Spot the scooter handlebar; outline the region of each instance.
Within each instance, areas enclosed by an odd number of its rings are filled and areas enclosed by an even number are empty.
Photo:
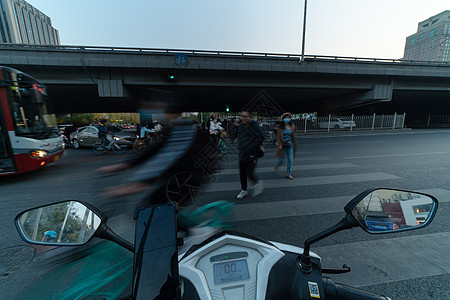
[[[333,282],[330,278],[323,278],[323,282],[324,286],[326,299],[347,300],[362,300],[366,299],[373,300],[392,300],[385,296],[379,295],[369,292],[352,287]]]

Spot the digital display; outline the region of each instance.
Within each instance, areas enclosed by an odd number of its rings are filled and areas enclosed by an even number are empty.
[[[225,283],[242,280],[249,279],[249,273],[246,259],[241,260],[231,261],[219,263],[214,264],[214,283],[216,284]]]

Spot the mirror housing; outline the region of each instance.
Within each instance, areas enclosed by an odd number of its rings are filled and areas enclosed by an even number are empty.
[[[68,200],[38,207],[22,212],[15,217],[15,225],[22,239],[27,243],[51,246],[72,246],[85,244],[103,228],[108,218],[91,205],[78,201],[72,200]]]
[[[438,206],[438,202],[436,198],[430,195],[411,191],[385,188],[379,188],[365,191],[354,198],[344,208],[345,212],[362,228],[367,232],[372,234],[391,233],[422,228],[430,224],[436,213]]]
[[[344,208],[346,215],[341,221],[334,226],[321,232],[305,241],[303,254],[298,257],[298,267],[304,273],[310,273],[312,269],[309,253],[311,244],[323,239],[337,232],[359,226],[369,233],[390,233],[422,228],[430,224],[436,213],[438,206],[438,202],[436,198],[427,194],[403,190],[384,188],[366,190],[351,200]]]

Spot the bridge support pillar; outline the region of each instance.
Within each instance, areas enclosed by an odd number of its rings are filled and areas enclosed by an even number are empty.
[[[127,92],[126,87],[123,86],[123,81],[121,80],[98,80],[98,93],[99,97],[114,97],[118,98],[125,97],[127,96]]]
[[[322,101],[322,107],[325,111],[330,112],[342,111],[367,105],[380,102],[388,102],[392,100],[393,88],[393,83],[389,84],[384,84],[376,85],[370,90],[333,98]]]

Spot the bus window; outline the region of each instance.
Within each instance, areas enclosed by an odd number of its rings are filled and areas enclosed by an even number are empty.
[[[3,127],[1,123],[0,124],[0,173],[5,172],[10,172],[15,171],[14,163],[11,151],[10,150],[8,141],[7,136],[6,128]]]
[[[6,138],[3,132],[3,128],[0,123],[0,159],[4,158],[9,157],[8,152],[6,146],[7,148]]]
[[[39,139],[55,137],[56,131],[56,118],[49,106],[45,91],[46,90],[30,82],[24,81],[17,81],[13,79],[17,78],[16,73],[9,73],[16,84],[10,86],[8,93],[10,104],[12,117],[15,124],[16,135]]]

